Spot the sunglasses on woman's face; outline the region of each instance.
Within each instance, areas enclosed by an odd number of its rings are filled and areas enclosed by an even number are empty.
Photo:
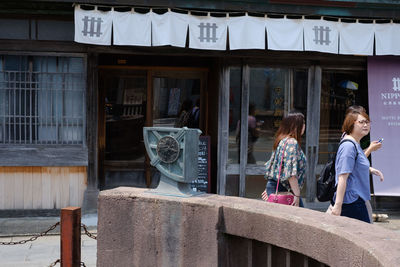
[[[370,123],[370,121],[366,120],[365,120],[356,121],[360,124],[363,125],[369,125]]]

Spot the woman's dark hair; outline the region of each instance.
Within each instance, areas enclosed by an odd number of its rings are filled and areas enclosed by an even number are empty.
[[[179,114],[180,112],[180,115],[183,111],[187,111],[187,112],[191,111],[192,105],[192,101],[190,99],[186,99],[182,104]]]
[[[366,113],[366,111],[364,107],[357,105],[351,105],[353,106],[349,106],[346,110],[346,111],[345,115],[346,115],[352,112],[360,112],[360,113],[362,112]]]
[[[287,137],[292,137],[296,139],[300,147],[301,143],[301,136],[302,128],[305,123],[305,118],[303,114],[299,112],[290,112],[289,114],[282,119],[281,123],[277,132],[276,133],[273,148],[275,150],[281,140]]]
[[[255,115],[256,107],[254,103],[250,103],[249,106],[249,115],[255,116],[253,115]]]

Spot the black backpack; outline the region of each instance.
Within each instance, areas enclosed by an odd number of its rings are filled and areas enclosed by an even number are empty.
[[[320,176],[317,181],[317,198],[320,202],[331,201],[333,198],[335,191],[336,193],[335,178],[335,164],[336,156],[337,152],[336,151],[334,158],[325,165],[321,172]],[[347,139],[343,139],[339,144],[339,146],[343,143],[348,141],[352,143],[353,143],[354,146],[357,152],[356,154],[355,161],[357,161],[358,151],[355,143],[351,140]]]

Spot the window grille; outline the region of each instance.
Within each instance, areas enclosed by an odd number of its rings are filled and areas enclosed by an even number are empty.
[[[0,144],[52,144],[59,145],[66,144],[71,145],[84,144],[85,140],[86,117],[86,107],[84,58],[80,57],[30,56],[24,56],[2,55],[0,59]]]

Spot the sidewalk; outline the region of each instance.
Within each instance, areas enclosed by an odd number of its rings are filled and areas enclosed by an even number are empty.
[[[53,263],[58,259],[60,259],[60,235],[52,235],[38,238],[37,240],[21,245],[0,246],[0,266],[5,267],[43,267],[48,266]],[[81,261],[88,267],[96,267],[96,261],[97,245],[96,240],[90,238],[82,234],[81,239],[82,243],[81,252]],[[0,237],[0,242],[5,242],[25,240],[31,236],[18,236],[16,237]],[[60,266],[59,262],[58,264],[54,266]]]
[[[58,226],[47,235],[39,238],[34,241],[19,245],[0,245],[0,267],[43,267],[48,266],[60,258],[60,234],[59,236],[60,227]],[[29,239],[34,235],[45,231],[59,221],[59,217],[26,217],[24,218],[0,218],[0,242],[16,242]],[[89,237],[82,232],[81,239],[81,261],[88,267],[96,267],[97,241]],[[97,214],[82,217],[81,223],[86,225],[90,233],[97,234]],[[61,266],[58,262],[55,266]]]

